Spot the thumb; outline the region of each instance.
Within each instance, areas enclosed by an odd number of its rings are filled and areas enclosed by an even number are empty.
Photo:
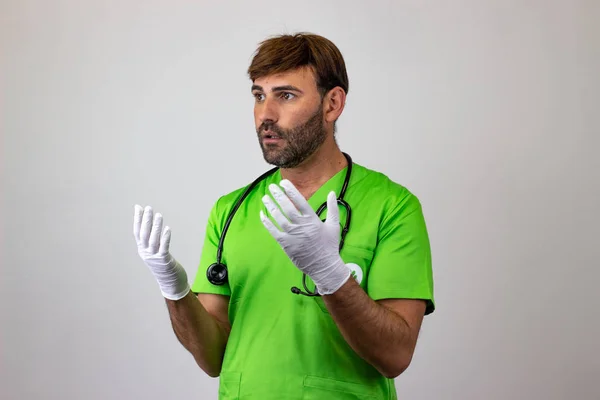
[[[327,200],[327,217],[325,223],[331,226],[339,226],[339,222],[340,218],[339,213],[339,209],[337,204],[337,200],[335,192],[331,191],[328,195]]]

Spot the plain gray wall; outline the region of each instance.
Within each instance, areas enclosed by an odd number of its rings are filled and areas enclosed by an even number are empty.
[[[0,392],[1,399],[216,399],[218,381],[205,376],[174,336],[156,281],[138,257],[131,230],[134,203],[149,204],[162,213],[173,231],[172,252],[185,267],[191,281],[196,274],[208,211],[218,196],[246,184],[269,167],[263,160],[254,134],[250,85],[245,71],[258,42],[272,34],[311,31],[332,39],[345,55],[350,79],[348,102],[339,124],[339,143],[358,163],[385,173],[414,192],[422,202],[432,241],[437,311],[425,320],[413,364],[396,382],[401,399],[545,399],[600,399],[599,245],[600,11],[599,1],[453,1],[299,2],[75,1],[12,1],[3,1],[0,26],[1,44],[2,209]]]

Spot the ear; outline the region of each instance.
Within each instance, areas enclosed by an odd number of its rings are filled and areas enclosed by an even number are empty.
[[[323,107],[324,107],[324,118],[327,123],[334,123],[339,117],[343,111],[345,105],[346,99],[346,92],[339,86],[332,89],[328,92],[325,95]]]

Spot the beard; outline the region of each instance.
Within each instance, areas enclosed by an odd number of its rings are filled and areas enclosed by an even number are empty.
[[[260,125],[257,131],[259,142],[266,162],[280,168],[292,168],[299,165],[317,151],[317,150],[326,139],[327,134],[323,120],[321,105],[316,111],[306,122],[291,129],[282,129],[275,124],[267,122]],[[276,144],[265,144],[262,139],[262,135],[265,130],[271,131],[277,134],[281,140]]]

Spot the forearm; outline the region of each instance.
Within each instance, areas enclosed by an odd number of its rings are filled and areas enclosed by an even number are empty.
[[[200,368],[210,376],[215,377],[220,374],[224,352],[229,333],[228,329],[217,321],[212,315],[207,312],[198,299],[191,291],[186,296],[179,300],[175,301],[166,299],[171,321],[175,334],[182,345],[192,354]]]
[[[349,279],[342,287],[332,294],[323,296],[323,300],[344,338],[357,354],[372,365],[387,378],[394,378],[402,373],[410,365],[416,339],[412,337],[410,328],[405,320],[401,316],[372,300],[357,283],[354,279]]]

